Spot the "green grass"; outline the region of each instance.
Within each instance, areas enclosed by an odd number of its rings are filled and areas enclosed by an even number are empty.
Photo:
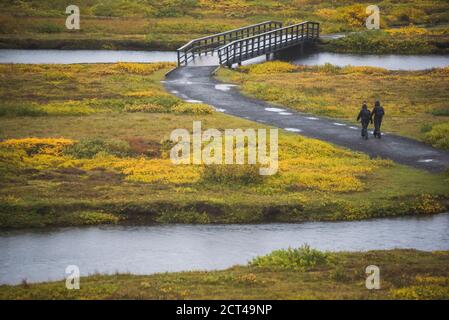
[[[19,286],[0,286],[0,299],[217,299],[383,299],[410,299],[429,300],[449,299],[449,251],[425,252],[410,250],[391,250],[389,251],[372,251],[361,253],[323,253],[315,251],[315,255],[326,255],[326,262],[308,264],[300,269],[290,263],[284,264],[282,268],[271,264],[258,266],[252,263],[246,266],[236,266],[226,270],[214,271],[198,271],[158,274],[141,276],[126,274],[104,275],[94,275],[80,278],[80,290],[66,290],[64,281],[30,284],[25,281]],[[370,265],[377,265],[380,269],[380,290],[368,290],[365,286],[365,268]],[[270,260],[285,255],[289,257],[288,251],[279,251],[255,260]],[[294,249],[300,254],[310,257],[310,253],[303,253],[304,249]]]
[[[358,33],[350,34],[346,37],[335,40],[325,40],[320,42],[320,50],[343,53],[376,54],[445,54],[449,53],[449,29],[442,29],[441,32],[432,32],[433,29],[428,29],[422,28],[424,34],[391,34],[383,30],[375,31],[367,31]]]

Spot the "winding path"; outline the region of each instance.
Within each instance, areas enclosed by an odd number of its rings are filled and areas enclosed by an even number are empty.
[[[366,153],[372,157],[380,157],[393,160],[399,163],[435,172],[444,171],[449,165],[449,153],[408,138],[387,134],[380,140],[373,138],[367,141],[362,140],[360,136],[360,128],[343,121],[309,115],[286,108],[277,106],[244,96],[237,90],[236,86],[222,83],[215,79],[212,75],[217,66],[193,66],[178,68],[168,74],[164,84],[169,91],[188,102],[202,102],[212,105],[219,111],[238,117],[273,126],[303,135],[336,144],[354,150]]]

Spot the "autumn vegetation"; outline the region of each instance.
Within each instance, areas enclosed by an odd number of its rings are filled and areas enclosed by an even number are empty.
[[[255,0],[165,0],[161,1],[149,0],[80,0],[76,3],[80,8],[82,19],[80,31],[70,31],[65,28],[65,9],[67,4],[54,0],[7,0],[0,3],[0,47],[7,48],[108,49],[153,49],[173,50],[192,39],[268,20],[279,20],[289,24],[308,20],[322,22],[322,34],[358,31],[365,31],[366,7],[373,3],[362,3],[358,1],[302,0],[291,1]],[[325,44],[322,49],[327,50],[348,52],[433,53],[447,53],[449,40],[449,35],[447,25],[449,21],[449,4],[443,0],[424,1],[418,0],[397,1],[385,0],[377,3],[381,10],[381,32],[365,32]]]
[[[217,112],[212,106],[184,102],[165,91],[160,81],[173,65],[164,63],[154,64],[119,64],[103,65],[1,65],[0,140],[0,228],[13,228],[111,223],[230,223],[280,221],[289,222],[313,220],[349,220],[411,214],[430,214],[446,211],[448,198],[447,175],[432,174],[398,165],[386,160],[376,159],[323,142],[280,131],[279,171],[276,176],[260,177],[257,169],[238,166],[173,165],[168,156],[173,143],[169,139],[172,130],[178,128],[192,129],[192,120],[201,120],[204,128],[259,128],[264,126]],[[315,73],[286,64],[264,64],[234,73],[238,78],[257,77],[262,80],[268,69],[273,80],[278,75],[329,76],[326,72]],[[336,70],[332,76],[353,77],[366,69]],[[374,75],[388,76],[388,71],[368,69]],[[290,88],[284,85],[287,97],[291,97]]]

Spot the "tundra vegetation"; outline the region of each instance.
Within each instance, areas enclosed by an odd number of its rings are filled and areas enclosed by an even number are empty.
[[[287,24],[308,20],[322,22],[322,33],[365,31],[359,35],[353,35],[348,38],[329,42],[324,45],[325,50],[359,52],[448,53],[449,43],[449,3],[444,0],[412,0],[402,1],[384,0],[377,3],[381,11],[381,27],[383,31],[373,32],[366,32],[365,21],[367,17],[366,7],[373,3],[350,0],[345,1],[287,0],[278,1],[270,0],[92,0],[77,0],[81,13],[81,29],[74,31],[65,29],[65,11],[67,4],[56,0],[7,0],[0,3],[0,46],[10,48],[68,48],[111,49],[115,48],[138,49],[174,49],[192,39],[267,20],[279,20]]]
[[[31,284],[24,281],[18,286],[0,286],[0,299],[387,299],[432,300],[449,299],[449,251],[422,252],[413,250],[372,251],[360,253],[341,252],[337,253],[321,252],[305,246],[297,249],[279,250],[265,256],[256,258],[244,266],[236,266],[229,269],[217,271],[196,271],[173,273],[164,273],[141,276],[125,274],[102,275],[96,274],[80,278],[80,290],[66,290],[65,281]],[[365,267],[374,264],[381,268],[380,290],[368,290],[365,286]]]
[[[261,125],[214,111],[213,106],[186,103],[165,91],[160,81],[173,65],[165,63],[145,64],[118,63],[107,65],[0,65],[0,228],[14,228],[112,223],[218,223],[297,222],[311,220],[349,220],[412,214],[431,214],[446,211],[449,195],[447,174],[434,174],[379,159],[370,159],[366,155],[283,131],[279,134],[279,171],[277,175],[261,177],[257,169],[236,165],[211,166],[173,165],[168,156],[173,143],[169,139],[171,131],[178,128],[191,129],[193,120],[201,120],[203,129],[267,128]],[[436,82],[428,99],[440,101],[441,83]],[[297,71],[285,75],[319,77],[328,75]],[[417,89],[404,91],[404,100],[415,95]],[[279,68],[280,65],[265,64],[258,68]],[[310,88],[307,92],[320,92],[319,98],[326,92]],[[237,72],[238,78],[247,77],[245,73]],[[289,97],[290,88],[283,84]],[[294,68],[283,63],[281,68]],[[352,73],[341,78],[356,76]]]
[[[253,97],[292,108],[298,111],[345,120],[356,124],[356,115],[363,101],[366,100],[372,110],[375,100],[380,100],[386,111],[387,115],[383,124],[384,130],[424,141],[436,147],[449,149],[449,67],[422,71],[390,71],[385,69],[372,67],[339,67],[329,64],[321,66],[298,66],[278,61],[274,61],[266,63],[241,67],[236,70],[221,69],[219,76],[221,80],[238,84],[242,92]]]

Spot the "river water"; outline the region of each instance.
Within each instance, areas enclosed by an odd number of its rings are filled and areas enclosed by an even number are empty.
[[[172,51],[136,51],[114,50],[28,50],[0,49],[0,63],[52,64],[91,63],[137,62],[176,62],[176,52]],[[367,66],[380,67],[393,70],[421,70],[449,66],[449,55],[364,55],[332,53],[321,52],[319,53],[309,54],[305,55],[300,58],[295,58],[292,62],[296,64],[313,65],[321,65],[328,63],[340,66],[352,65],[355,66]],[[263,56],[246,62],[245,64],[262,62],[266,59]]]
[[[421,70],[445,67],[449,66],[449,55],[370,55],[348,54],[320,52],[320,53],[307,54],[299,58],[293,59],[292,62],[299,65],[323,65],[328,63],[342,67],[347,65],[358,66],[364,66],[379,67],[391,70]]]
[[[299,224],[221,225],[165,225],[132,227],[128,226],[113,226],[6,232],[0,232],[0,284],[16,284],[25,279],[30,282],[64,279],[67,265],[78,265],[82,275],[95,273],[130,272],[134,274],[147,274],[170,271],[223,269],[238,264],[244,264],[255,256],[266,254],[276,249],[301,246],[306,243],[317,249],[332,251],[360,251],[376,249],[411,248],[428,251],[449,249],[449,213],[434,216],[393,218],[350,222],[310,222]]]

